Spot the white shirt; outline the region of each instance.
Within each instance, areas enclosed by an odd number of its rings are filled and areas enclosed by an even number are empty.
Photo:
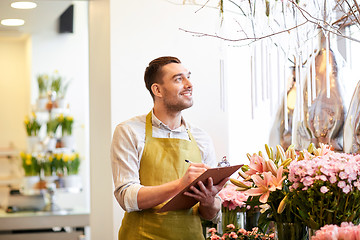
[[[114,131],[111,148],[111,158],[113,178],[115,189],[114,194],[121,207],[127,212],[138,211],[137,196],[138,192],[141,187],[139,175],[140,162],[144,148],[145,142],[145,131],[146,115],[138,116],[119,124]],[[202,162],[212,167],[216,167],[217,161],[213,143],[209,135],[201,129],[186,123],[182,118],[182,125],[173,131],[164,124],[152,113],[153,137],[158,138],[176,138],[188,140],[190,141],[187,132],[188,127],[196,142],[201,153]]]

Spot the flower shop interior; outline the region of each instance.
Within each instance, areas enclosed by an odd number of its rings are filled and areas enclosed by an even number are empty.
[[[326,225],[334,231],[333,223],[346,228],[356,227],[360,219],[360,170],[357,155],[360,144],[358,129],[360,110],[360,68],[360,31],[359,3],[354,0],[275,1],[187,0],[134,0],[130,1],[108,0],[30,0],[30,6],[16,6],[17,0],[2,0],[0,4],[0,202],[0,239],[118,239],[118,232],[124,213],[114,197],[110,157],[110,148],[113,131],[120,122],[149,111],[154,104],[143,83],[144,70],[151,60],[160,56],[177,56],[192,74],[194,106],[183,112],[184,116],[209,134],[214,144],[218,161],[226,160],[232,165],[244,164],[239,173],[235,173],[227,186],[237,187],[231,196],[248,191],[248,197],[232,209],[223,205],[223,217],[235,212],[235,217],[215,226],[216,231],[206,232],[212,227],[210,223],[203,222],[205,239],[221,239],[221,233],[229,232],[226,239],[251,239],[241,237],[247,210],[257,208],[257,223],[267,217],[272,220],[262,225],[261,233],[272,239],[288,239],[292,233],[298,239],[321,239],[315,231]],[[296,175],[305,170],[304,160],[315,161],[322,174],[314,176]],[[299,207],[298,199],[316,199],[300,192],[316,194],[317,209]],[[275,225],[282,213],[290,217],[282,222],[306,226],[306,234],[300,233],[294,227]],[[336,195],[336,186],[343,194],[336,199],[343,209],[327,209],[324,203]],[[341,165],[338,172],[330,172],[327,161],[349,163],[357,173]],[[316,211],[325,211],[327,220],[314,218]],[[294,231],[283,237],[280,233],[284,227]],[[332,238],[337,239],[360,239],[360,229],[356,238]],[[226,223],[235,225],[236,230],[228,228]],[[7,23],[7,19],[19,19],[14,23]]]

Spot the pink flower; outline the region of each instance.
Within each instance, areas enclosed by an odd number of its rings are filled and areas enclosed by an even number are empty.
[[[341,181],[338,183],[338,187],[343,189],[346,185],[345,181]]]
[[[235,229],[235,228],[234,224],[228,224],[226,227],[230,229]]]
[[[322,186],[320,189],[320,191],[324,194],[330,190],[325,186]]]
[[[222,202],[223,206],[229,208],[229,210],[233,210],[237,208],[235,207],[241,207],[239,208],[245,207],[246,204],[244,203],[247,201],[248,197],[243,191],[237,191],[237,187],[234,185],[230,183],[229,183],[219,192],[219,196],[222,200]]]
[[[208,232],[213,234],[217,232],[216,228],[210,228],[208,231]]]
[[[315,235],[310,239],[315,240],[356,240],[360,239],[360,226],[355,226],[351,223],[342,222],[340,227],[335,225],[326,225],[320,228],[320,230],[316,231]]]
[[[256,155],[258,154],[253,154],[250,159],[250,161],[249,168],[251,169],[244,173],[248,175],[250,175],[257,174],[255,173],[260,173],[264,172],[264,168],[266,168],[265,159],[263,157]]]
[[[220,237],[216,235],[212,235],[210,238],[210,240],[220,240],[221,238]]]
[[[312,185],[313,183],[314,182],[312,177],[308,176],[304,177],[306,178],[301,179],[301,182],[303,182],[304,186],[308,186],[307,187]]]
[[[276,189],[275,185],[271,182],[272,173],[270,172],[264,172],[263,175],[263,180],[260,176],[256,175],[252,175],[251,177],[257,187],[258,188],[253,188],[246,191],[246,195],[247,194],[251,196],[261,196],[259,200],[260,202],[265,203],[266,203],[271,191],[275,191]]]
[[[238,238],[238,236],[235,232],[231,232],[229,235],[230,238],[234,238],[234,239]]]
[[[272,181],[272,183],[275,187],[276,188],[280,190],[282,189],[282,184],[284,180],[285,178],[286,180],[286,176],[283,176],[284,171],[283,166],[281,166],[277,169],[276,173],[276,177],[272,176],[271,183]]]

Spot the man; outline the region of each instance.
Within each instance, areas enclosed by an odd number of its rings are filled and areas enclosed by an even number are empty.
[[[193,87],[190,81],[190,72],[181,64],[180,60],[174,57],[160,57],[150,62],[146,69],[144,78],[146,86],[153,98],[154,104],[152,111],[148,115],[139,116],[119,124],[114,131],[111,149],[112,166],[115,189],[114,194],[120,205],[126,212],[119,233],[119,240],[148,239],[164,240],[177,239],[203,239],[200,217],[207,220],[215,220],[221,210],[221,200],[216,196],[228,179],[224,179],[220,184],[214,186],[211,177],[206,183],[198,182],[198,188],[192,187],[191,191],[183,194],[194,198],[200,202],[191,209],[161,213],[155,212],[207,169],[216,165],[215,153],[211,139],[204,131],[186,122],[182,117],[181,112],[193,105],[192,93]],[[185,159],[190,160],[190,164],[185,162]]]

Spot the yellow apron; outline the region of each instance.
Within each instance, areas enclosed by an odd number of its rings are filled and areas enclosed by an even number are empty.
[[[143,153],[140,164],[140,181],[143,186],[152,186],[159,185],[181,178],[186,172],[188,165],[184,160],[188,159],[194,162],[201,163],[201,158],[200,151],[194,138],[188,129],[189,141],[181,139],[165,138],[152,138],[152,113],[150,112],[146,118],[145,144]],[[119,240],[141,240],[145,239],[164,240],[181,240],[179,239],[193,240],[204,239],[202,232],[201,221],[197,211],[198,205],[194,206],[192,209],[166,212],[162,213],[156,213],[156,210],[162,207],[166,203],[162,203],[154,208],[135,212],[125,213],[119,233]]]

